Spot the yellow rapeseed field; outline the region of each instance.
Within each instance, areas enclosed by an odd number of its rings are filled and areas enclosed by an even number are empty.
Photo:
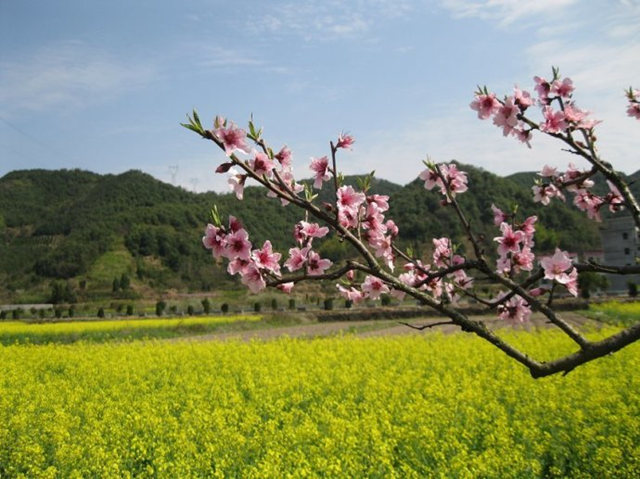
[[[352,336],[307,340],[284,339],[267,342],[179,342],[145,341],[128,343],[21,345],[0,346],[0,477],[150,477],[173,478],[198,477],[357,477],[406,478],[549,477],[640,478],[640,345],[633,345],[607,358],[585,365],[567,375],[533,380],[522,367],[471,334],[414,336],[363,339]],[[565,339],[551,330],[537,333],[509,333],[509,339],[544,357],[545,343],[558,353],[572,349]]]
[[[220,316],[198,316],[182,318],[163,319],[159,318],[149,319],[130,319],[33,323],[29,323],[18,321],[6,321],[0,322],[0,344],[24,343],[71,342],[82,340],[102,341],[114,339],[141,339],[147,337],[171,337],[189,333],[205,333],[223,324],[243,321],[248,322],[254,322],[262,319],[261,315],[224,315]]]

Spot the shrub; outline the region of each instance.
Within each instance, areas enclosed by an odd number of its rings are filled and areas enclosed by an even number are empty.
[[[155,308],[156,314],[157,316],[161,316],[163,315],[166,308],[166,302],[162,301],[158,301],[156,304]]]

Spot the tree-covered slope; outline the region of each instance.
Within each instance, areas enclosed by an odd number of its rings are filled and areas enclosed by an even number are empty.
[[[279,200],[267,198],[264,188],[246,187],[244,201],[238,201],[233,194],[193,193],[159,181],[138,170],[116,175],[103,175],[77,170],[25,170],[11,172],[0,179],[0,295],[7,297],[7,291],[47,290],[50,281],[69,280],[76,287],[84,282],[88,291],[110,293],[110,276],[125,273],[131,277],[132,287],[142,292],[167,288],[187,290],[207,290],[236,284],[225,273],[222,265],[216,265],[201,245],[201,238],[214,203],[224,218],[231,213],[245,224],[254,243],[260,245],[267,238],[285,253],[292,244],[292,229],[295,222],[303,218],[303,213],[292,206],[281,208]],[[491,203],[507,210],[518,203],[522,215],[538,214],[540,220],[537,241],[539,249],[549,249],[558,241],[562,247],[574,251],[597,248],[599,243],[597,227],[581,213],[559,202],[545,208],[533,204],[529,188],[510,178],[504,178],[464,164],[469,176],[469,191],[458,197],[475,229],[485,236],[488,250],[494,249],[491,240],[498,233],[492,222]],[[429,247],[431,237],[448,236],[463,242],[463,231],[449,208],[441,206],[441,195],[435,191],[426,191],[419,179],[403,187],[384,180],[373,179],[371,192],[391,195],[391,210],[388,215],[399,224],[402,242]],[[350,254],[342,242],[331,240],[317,246],[335,259]],[[319,195],[319,201],[332,201],[333,190],[330,182]],[[346,184],[357,184],[358,176],[345,177]]]

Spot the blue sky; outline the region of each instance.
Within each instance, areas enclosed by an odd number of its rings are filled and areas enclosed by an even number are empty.
[[[171,183],[171,165],[178,165],[175,182],[190,190],[227,190],[225,176],[212,173],[223,158],[223,153],[178,125],[195,106],[207,124],[218,113],[245,125],[251,113],[275,149],[286,143],[293,151],[297,175],[308,178],[309,157],[328,155],[328,142],[344,130],[356,136],[355,149],[341,156],[339,166],[346,174],[377,170],[377,176],[403,184],[416,177],[427,154],[437,161],[460,160],[500,174],[539,169],[544,162],[563,166],[572,159],[557,144],[537,135],[531,151],[487,122],[478,121],[469,106],[476,84],[487,85],[500,94],[510,93],[514,83],[531,91],[533,75],[550,76],[550,65],[557,65],[576,82],[576,103],[603,121],[599,131],[601,155],[627,174],[640,169],[640,123],[626,116],[623,90],[632,84],[640,89],[640,1],[539,0],[535,1],[489,0],[252,1],[72,0],[60,1],[0,0],[0,176],[14,169],[43,168],[81,168],[106,174],[139,169]]]

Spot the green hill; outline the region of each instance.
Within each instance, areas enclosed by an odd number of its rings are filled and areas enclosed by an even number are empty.
[[[244,201],[237,201],[233,194],[193,193],[159,181],[138,170],[116,175],[102,175],[80,170],[25,170],[11,172],[0,179],[0,301],[46,301],[50,295],[52,281],[66,282],[77,295],[86,299],[119,295],[146,295],[165,290],[198,291],[237,287],[237,282],[226,274],[223,265],[216,265],[201,245],[201,237],[212,207],[215,203],[223,217],[232,214],[241,219],[248,229],[254,245],[270,238],[275,246],[283,251],[292,246],[291,234],[294,223],[304,216],[292,206],[281,208],[279,201],[266,198],[264,188],[246,187]],[[476,229],[485,236],[488,251],[494,248],[491,239],[498,233],[492,223],[491,202],[505,209],[518,202],[523,215],[538,214],[541,222],[536,244],[543,250],[551,248],[557,240],[563,248],[574,251],[597,248],[599,242],[597,226],[571,207],[557,202],[544,209],[532,203],[529,185],[523,186],[524,178],[504,178],[464,164],[463,169],[469,173],[470,191],[458,197]],[[440,193],[426,191],[421,181],[416,180],[403,187],[384,180],[374,179],[371,192],[391,195],[391,210],[388,215],[399,225],[403,243],[427,249],[432,237],[449,236],[458,242],[463,240],[462,229],[449,210],[440,206]],[[335,259],[350,255],[347,247],[334,238],[318,246],[323,253]],[[320,195],[319,201],[331,201],[331,188],[326,188]],[[357,184],[358,176],[344,178],[347,184]],[[124,275],[128,287],[118,289],[118,283]]]

